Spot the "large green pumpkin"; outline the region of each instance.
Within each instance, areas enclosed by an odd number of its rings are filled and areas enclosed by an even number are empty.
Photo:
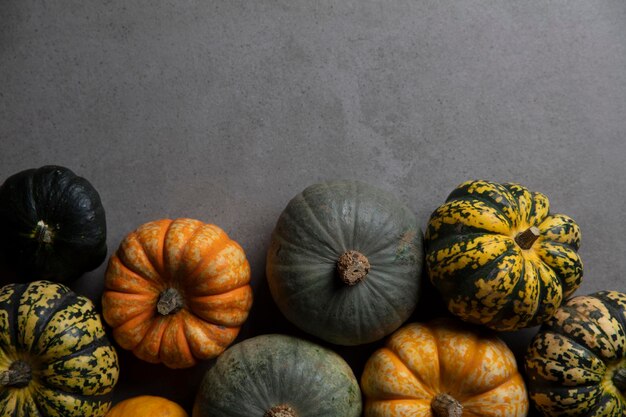
[[[357,380],[347,363],[336,353],[310,342],[289,336],[275,334],[258,336],[244,341],[226,350],[206,374],[198,392],[193,411],[193,417],[359,417],[361,413],[361,395]]]
[[[425,235],[427,269],[432,282],[442,295],[450,311],[464,320],[487,326],[496,330],[514,330],[538,325],[552,316],[561,303],[579,287],[583,272],[582,262],[577,252],[581,236],[579,226],[569,217],[562,214],[551,214],[547,197],[517,184],[502,184],[486,181],[469,181],[462,184],[451,193],[445,203],[432,214]]]
[[[587,296],[580,296],[572,298],[559,308],[554,316],[544,324],[533,340],[527,352],[525,361],[530,397],[535,406],[546,416],[626,417],[626,294],[613,291],[603,291]]]
[[[99,266],[105,258],[107,250],[106,243],[106,226],[105,213],[98,193],[87,180],[74,174],[71,170],[58,166],[45,166],[38,169],[31,169],[20,172],[8,178],[0,188],[0,251],[5,263],[23,281],[42,279],[60,281],[73,279]]]
[[[0,416],[9,417],[95,417],[104,416],[110,405],[110,395],[118,379],[118,364],[116,351],[106,337],[100,317],[89,299],[75,294],[65,286],[45,281],[38,281],[28,284],[11,284],[0,288]]]
[[[280,216],[273,232],[267,258],[267,277],[273,298],[284,315],[299,328],[332,343],[346,345],[356,345],[375,341],[394,331],[408,318],[416,306],[423,258],[422,245],[423,235],[411,210],[389,193],[363,183],[351,181],[335,181],[311,185],[292,199]]]

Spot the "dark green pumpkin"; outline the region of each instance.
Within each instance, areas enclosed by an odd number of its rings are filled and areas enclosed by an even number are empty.
[[[422,233],[411,210],[389,193],[363,183],[351,181],[335,181],[312,185],[291,200],[281,215],[273,232],[267,258],[267,277],[273,298],[284,315],[299,328],[332,343],[347,345],[356,345],[375,341],[394,331],[408,318],[416,306],[423,258],[422,245]]]
[[[106,243],[106,226],[105,213],[98,193],[87,180],[74,174],[71,170],[58,166],[45,166],[38,169],[25,170],[8,178],[0,188],[0,246],[6,267],[17,274],[18,279],[22,281],[30,281],[38,279],[48,279],[60,281],[73,279],[99,266],[105,258],[107,250]]]
[[[533,340],[526,354],[525,362],[530,398],[537,408],[546,416],[622,417],[626,415],[626,294],[614,291],[604,291],[586,296],[580,296],[570,299],[558,309],[554,316],[545,323]]]
[[[0,416],[13,417],[99,417],[105,415],[110,405],[111,393],[118,379],[118,363],[116,351],[106,337],[101,319],[90,300],[74,293],[63,285],[45,281],[38,281],[27,284],[11,284],[0,288]]]
[[[307,341],[284,335],[262,335],[244,341],[226,350],[206,374],[198,392],[193,411],[193,417],[316,417],[320,416],[337,417],[359,417],[361,413],[361,395],[357,380],[347,363],[336,353]]]

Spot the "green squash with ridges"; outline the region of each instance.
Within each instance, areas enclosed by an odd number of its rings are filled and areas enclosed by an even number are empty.
[[[215,364],[205,375],[196,398],[192,417],[327,417],[359,417],[361,413],[361,395],[357,380],[348,364],[337,354],[316,344],[291,336],[274,334],[259,336],[245,340],[231,347],[219,356]]]
[[[579,226],[567,215],[550,213],[549,200],[542,193],[530,191],[521,185],[512,183],[500,184],[493,182],[478,180],[463,183],[450,194],[445,203],[432,213],[425,235],[426,263],[430,280],[439,291],[451,312],[466,321],[487,326],[495,330],[515,330],[540,324],[552,316],[558,307],[580,286],[584,267],[578,253],[581,236]]]
[[[272,296],[282,313],[299,328],[329,342],[342,345],[358,345],[378,340],[396,330],[412,313],[418,301],[423,255],[423,234],[412,211],[391,194],[365,183],[354,181],[332,181],[311,185],[294,197],[281,214],[274,229],[267,255],[266,272]]]
[[[0,288],[0,415],[8,417],[99,417],[105,415],[110,405],[112,390],[117,382],[119,373],[117,353],[106,337],[102,322],[91,301],[85,297],[77,295],[64,285],[43,281],[36,281],[29,284],[11,284]]]
[[[525,357],[525,364],[531,401],[546,416],[552,417],[571,416],[600,417],[623,417],[626,413],[626,294],[614,291],[602,291],[586,296],[580,296],[572,298],[559,308],[554,316],[544,324],[531,343]]]

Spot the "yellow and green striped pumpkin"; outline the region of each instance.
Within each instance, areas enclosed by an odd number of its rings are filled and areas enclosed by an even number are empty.
[[[38,281],[28,284],[11,284],[0,288],[0,417],[95,417],[104,416],[110,407],[110,395],[118,379],[118,361],[116,352],[106,337],[100,317],[90,300],[74,293],[65,286],[45,281]]]
[[[588,296],[580,296],[569,299],[543,327],[534,338],[526,354],[525,365],[528,378],[528,386],[531,400],[545,416],[626,417],[626,294],[613,291],[602,291]]]
[[[463,183],[450,194],[446,202],[431,215],[425,236],[427,266],[430,280],[439,291],[451,312],[466,321],[484,325],[496,330],[513,330],[538,325],[552,316],[561,303],[579,287],[583,272],[582,262],[577,252],[580,244],[580,228],[570,217],[562,214],[550,214],[548,198],[541,193],[530,191],[521,185],[509,183],[505,184],[477,180]]]

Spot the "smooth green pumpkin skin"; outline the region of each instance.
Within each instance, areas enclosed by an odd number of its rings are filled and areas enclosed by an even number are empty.
[[[298,417],[360,417],[362,408],[360,388],[352,371],[345,361],[336,353],[310,342],[290,336],[273,334],[259,336],[245,340],[231,347],[219,356],[215,364],[205,375],[196,398],[193,411],[193,417],[262,417],[271,408],[280,405],[288,405],[295,411]]]
[[[333,343],[343,345],[357,345],[378,340],[397,329],[411,314],[418,301],[420,277],[423,259],[422,232],[412,211],[391,194],[364,183],[352,181],[335,181],[311,185],[291,200],[280,216],[273,232],[267,258],[266,269],[269,286],[274,299],[283,314],[298,327],[311,334]],[[356,250],[368,258],[371,268],[364,280],[349,287],[340,280],[336,271],[338,258],[348,250]]]
[[[602,291],[586,296],[578,296],[567,301],[542,327],[531,343],[525,357],[525,364],[531,401],[546,416],[622,417],[626,415],[626,386],[620,391],[612,379],[617,371],[626,372],[626,294],[614,291]]]
[[[105,415],[110,405],[110,396],[118,378],[119,369],[116,351],[106,337],[101,319],[90,300],[71,291],[66,286],[45,281],[38,281],[28,284],[11,284],[0,288],[0,376],[8,370],[15,361],[24,361],[31,367],[32,378],[26,387],[0,385],[0,417],[99,417]]]
[[[107,252],[106,241],[106,224],[105,213],[98,192],[87,180],[74,174],[71,170],[58,166],[46,166],[39,168],[22,171],[6,179],[0,188],[0,246],[5,262],[10,270],[15,272],[20,281],[31,281],[41,279],[60,281],[68,281],[98,267],[104,260]],[[49,232],[49,239],[43,239],[39,223],[47,225]]]
[[[450,311],[465,321],[487,326],[495,330],[515,330],[540,324],[552,316],[561,303],[580,286],[584,267],[578,253],[581,236],[579,227],[570,217],[560,214],[550,214],[549,202],[546,196],[517,184],[502,184],[486,181],[468,181],[456,188],[442,205],[432,214],[425,234],[426,262],[430,280],[442,295]],[[537,240],[526,250],[514,240],[518,235],[534,226],[540,232]]]

